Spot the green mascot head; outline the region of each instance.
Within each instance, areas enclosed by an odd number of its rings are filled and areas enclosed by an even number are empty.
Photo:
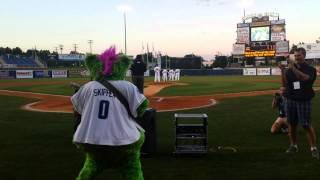
[[[112,46],[103,53],[100,55],[88,55],[85,61],[87,67],[90,73],[90,75],[91,79],[96,81],[109,80],[124,80],[125,78],[126,73],[131,63],[131,61],[126,55],[122,54],[116,54],[116,50],[114,46]],[[143,116],[142,115],[148,106],[149,102],[147,99],[138,107],[137,111],[138,115],[139,116]]]
[[[115,47],[110,47],[110,48],[100,55],[88,55],[85,61],[87,67],[90,73],[90,76],[92,80],[96,80],[98,81],[103,79],[110,80],[124,80],[127,71],[131,63],[130,59],[125,55],[123,54],[116,54],[116,50]]]

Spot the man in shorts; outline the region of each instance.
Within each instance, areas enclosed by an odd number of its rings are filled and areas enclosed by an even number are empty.
[[[313,84],[316,79],[316,69],[306,63],[305,59],[306,55],[306,50],[303,48],[297,48],[294,53],[295,61],[292,60],[289,62],[288,69],[285,74],[286,86],[287,98],[286,107],[287,117],[289,125],[289,134],[290,145],[286,152],[289,153],[293,153],[298,152],[297,140],[296,136],[297,126],[299,124],[305,129],[310,147],[311,153],[313,158],[319,159],[319,154],[318,150],[316,146],[316,135],[313,127],[311,124],[311,101],[315,94],[313,88]]]

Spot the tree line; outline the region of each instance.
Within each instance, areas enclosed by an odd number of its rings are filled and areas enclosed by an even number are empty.
[[[52,56],[55,60],[58,56],[58,53],[56,52],[51,52],[48,50],[44,50],[28,49],[25,51],[24,51],[19,47],[12,48],[8,47],[0,47],[0,56],[4,55],[8,55],[22,56],[31,57],[35,56],[35,53],[40,59],[45,60],[53,59],[52,58]]]

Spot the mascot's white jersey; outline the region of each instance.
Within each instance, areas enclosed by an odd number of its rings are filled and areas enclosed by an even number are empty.
[[[139,130],[144,131],[129,115],[124,105],[107,89],[103,85],[96,81],[91,81],[81,87],[79,91],[71,97],[71,101],[75,110],[82,115],[80,123],[73,137],[73,141],[77,143],[85,143],[99,145],[112,145],[114,146],[131,144],[135,142],[140,138],[140,134]],[[146,98],[143,94],[140,94],[136,86],[129,82],[120,80],[122,81],[108,81],[117,88],[128,101],[131,112],[133,116],[137,117],[137,109]]]

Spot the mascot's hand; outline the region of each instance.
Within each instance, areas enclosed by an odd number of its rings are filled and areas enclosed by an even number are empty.
[[[138,107],[137,111],[138,117],[142,117],[145,111],[149,105],[149,100],[145,99],[142,104]]]

